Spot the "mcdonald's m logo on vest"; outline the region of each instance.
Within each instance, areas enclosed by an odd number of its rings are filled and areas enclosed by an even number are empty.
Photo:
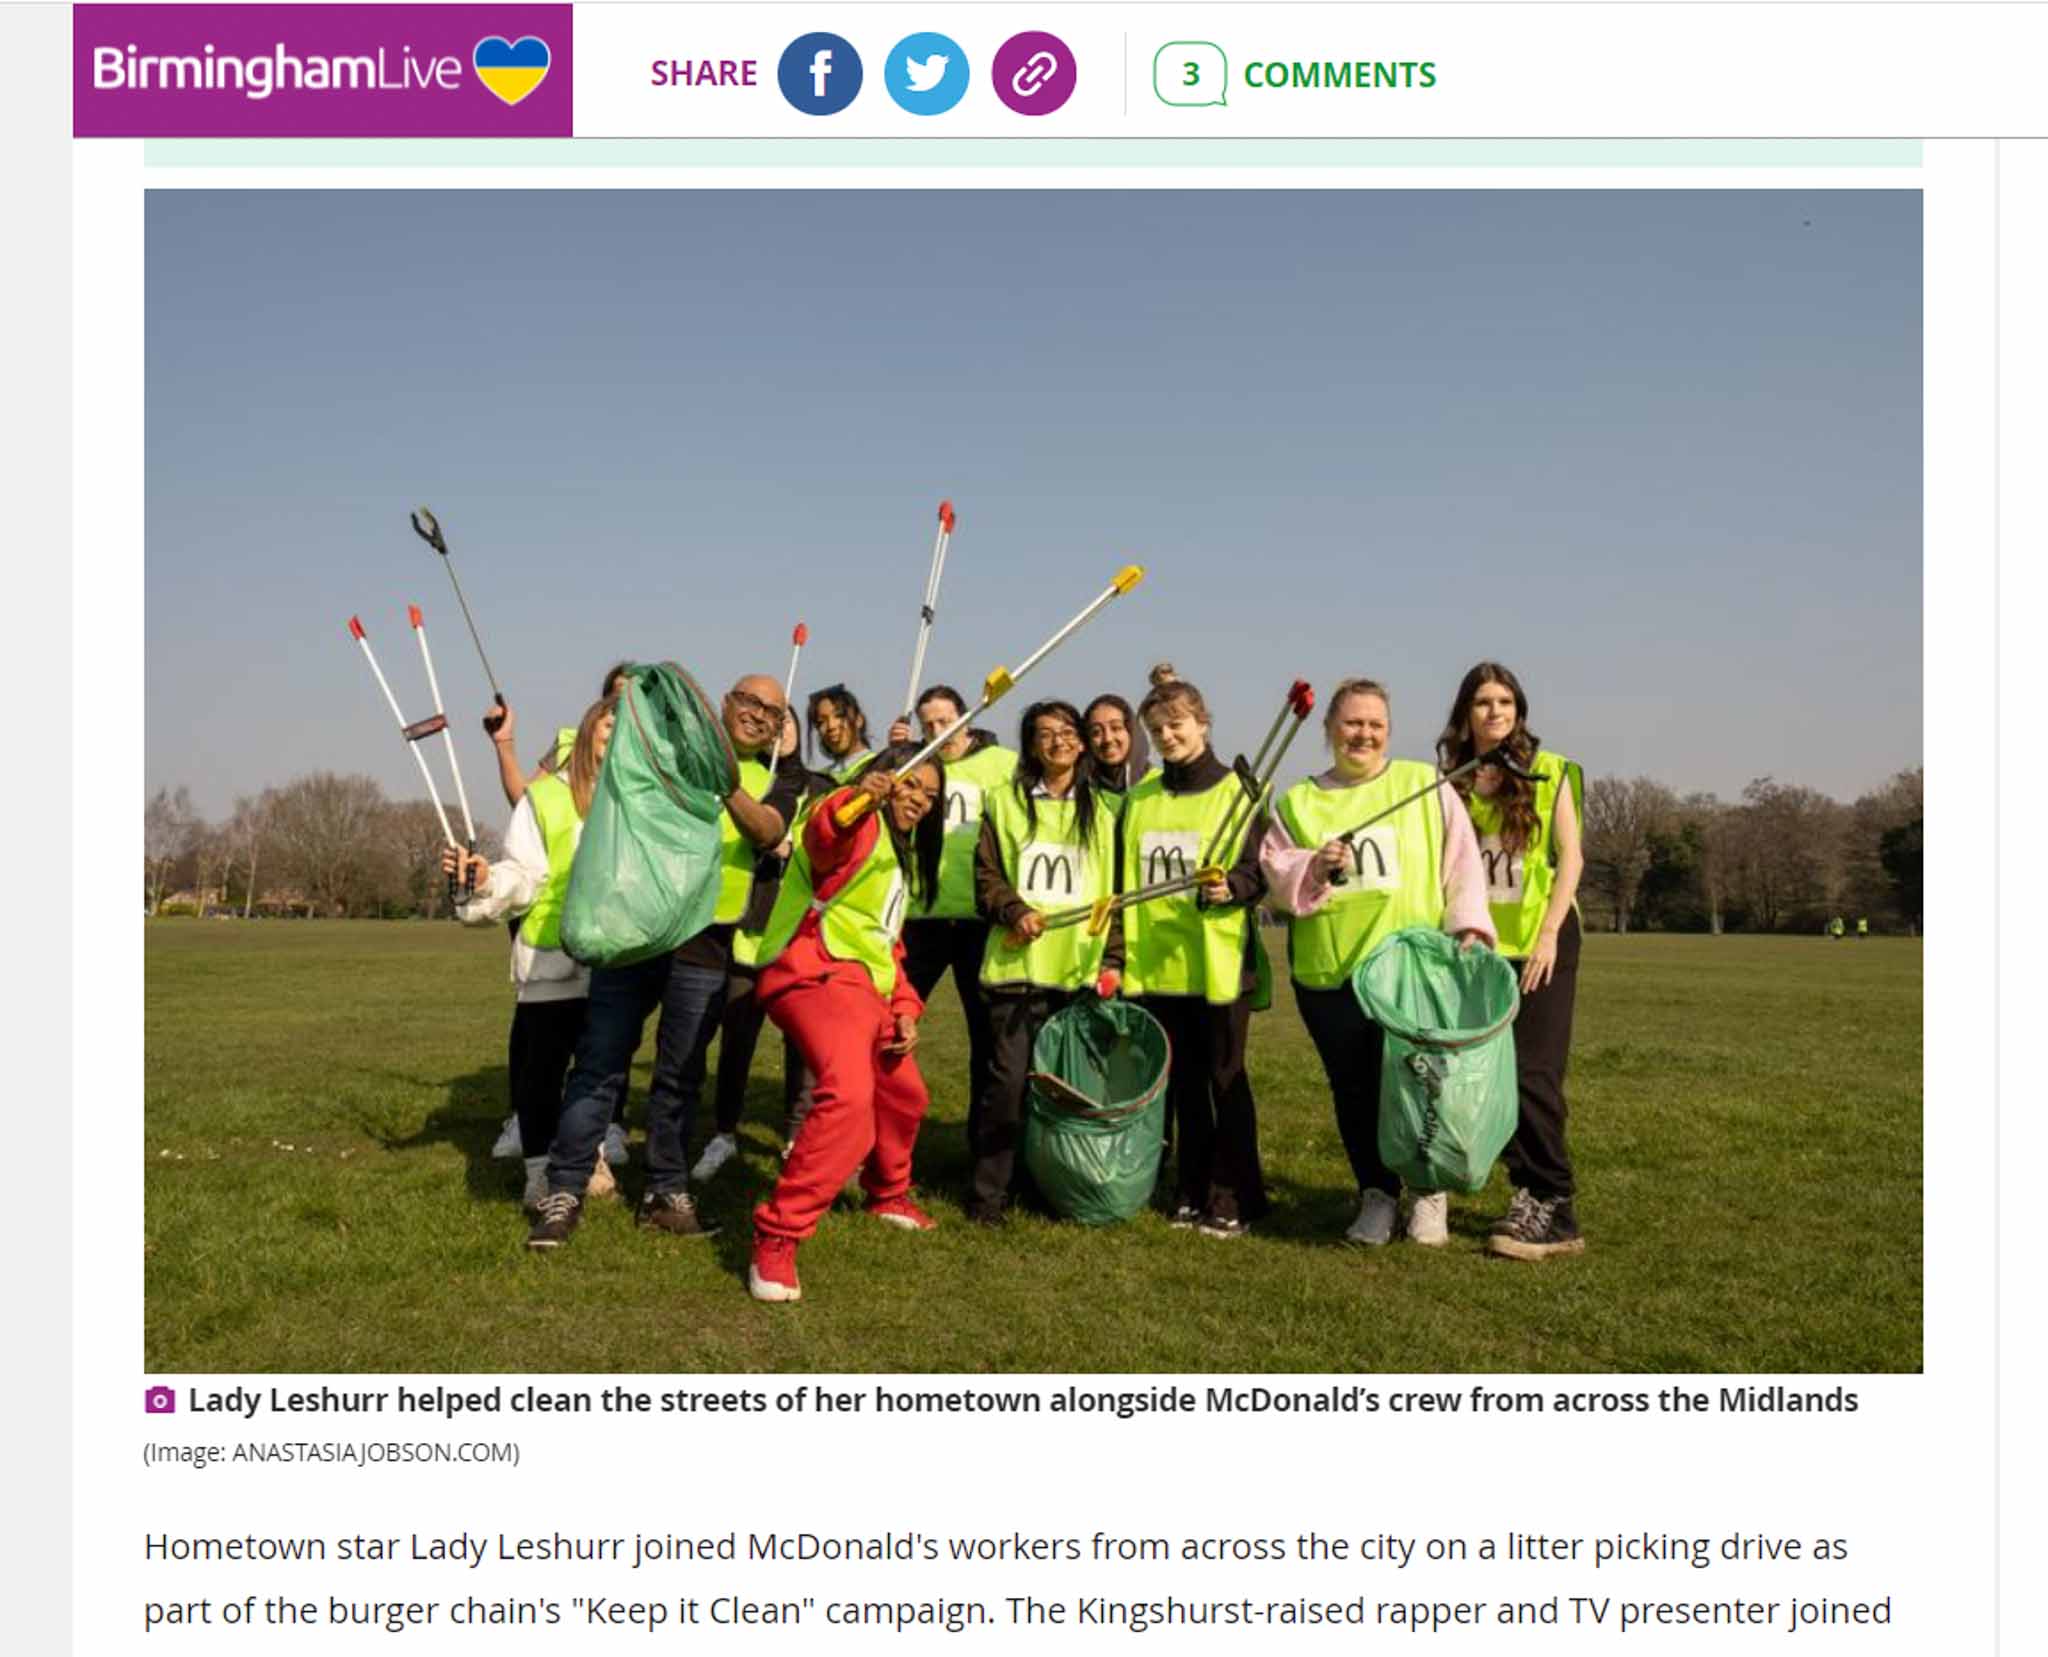
[[[1371,851],[1376,867],[1376,879],[1385,880],[1389,874],[1385,854],[1378,842],[1368,834],[1363,833],[1354,837],[1350,843],[1354,874],[1362,881],[1365,877],[1364,861],[1366,851]]]
[[[1143,884],[1150,886],[1169,880],[1184,879],[1192,872],[1185,849],[1177,846],[1154,846],[1146,855]]]
[[[1041,852],[1032,855],[1026,867],[1024,884],[1027,891],[1050,893],[1056,883],[1063,895],[1072,896],[1075,890],[1075,872],[1072,860],[1060,855]]]

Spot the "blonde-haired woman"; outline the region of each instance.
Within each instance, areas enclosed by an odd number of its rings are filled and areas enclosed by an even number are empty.
[[[566,767],[530,778],[507,829],[504,856],[494,863],[450,848],[443,852],[443,870],[464,879],[473,871],[475,891],[457,903],[458,916],[467,924],[482,925],[517,918],[510,961],[517,1002],[508,1051],[509,1092],[518,1124],[526,1173],[524,1203],[530,1217],[537,1217],[547,1195],[546,1158],[560,1117],[564,1082],[588,1007],[589,972],[560,949],[560,922],[569,874],[614,725],[616,693],[590,705],[578,724]]]

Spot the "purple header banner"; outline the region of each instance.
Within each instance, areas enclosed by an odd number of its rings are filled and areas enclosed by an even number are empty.
[[[73,132],[76,137],[573,137],[572,5],[96,5],[74,5]]]

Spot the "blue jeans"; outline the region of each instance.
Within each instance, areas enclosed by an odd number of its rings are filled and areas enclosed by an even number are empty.
[[[582,1193],[593,1171],[607,1125],[624,1093],[629,1069],[647,1014],[659,1005],[654,1072],[648,1096],[647,1190],[656,1194],[688,1189],[686,1149],[703,1079],[702,1053],[717,1029],[725,992],[725,972],[680,964],[671,953],[627,967],[594,969],[585,1021],[565,1088],[560,1124],[548,1160],[549,1189]]]

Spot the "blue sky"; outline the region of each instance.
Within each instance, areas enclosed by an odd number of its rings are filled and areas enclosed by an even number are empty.
[[[1595,774],[1648,776],[1729,796],[1764,773],[1848,798],[1921,759],[1921,208],[1917,192],[883,192],[151,192],[147,204],[147,786],[187,784],[203,812],[310,769],[365,770],[403,798],[420,784],[345,622],[359,612],[409,719],[431,710],[404,606],[421,603],[479,815],[501,816],[478,715],[489,694],[445,576],[405,520],[421,501],[436,510],[529,756],[585,706],[612,659],[675,657],[715,691],[745,671],[784,672],[795,622],[811,628],[797,690],[843,678],[879,713],[902,695],[940,496],[959,510],[926,676],[974,689],[992,665],[1014,664],[1133,560],[1150,574],[996,711],[1007,741],[1030,694],[1139,696],[1148,664],[1165,656],[1208,692],[1224,751],[1255,745],[1290,681],[1369,673],[1393,687],[1396,751],[1426,756],[1463,669],[1484,656],[1509,662],[1531,690],[1536,730]]]

